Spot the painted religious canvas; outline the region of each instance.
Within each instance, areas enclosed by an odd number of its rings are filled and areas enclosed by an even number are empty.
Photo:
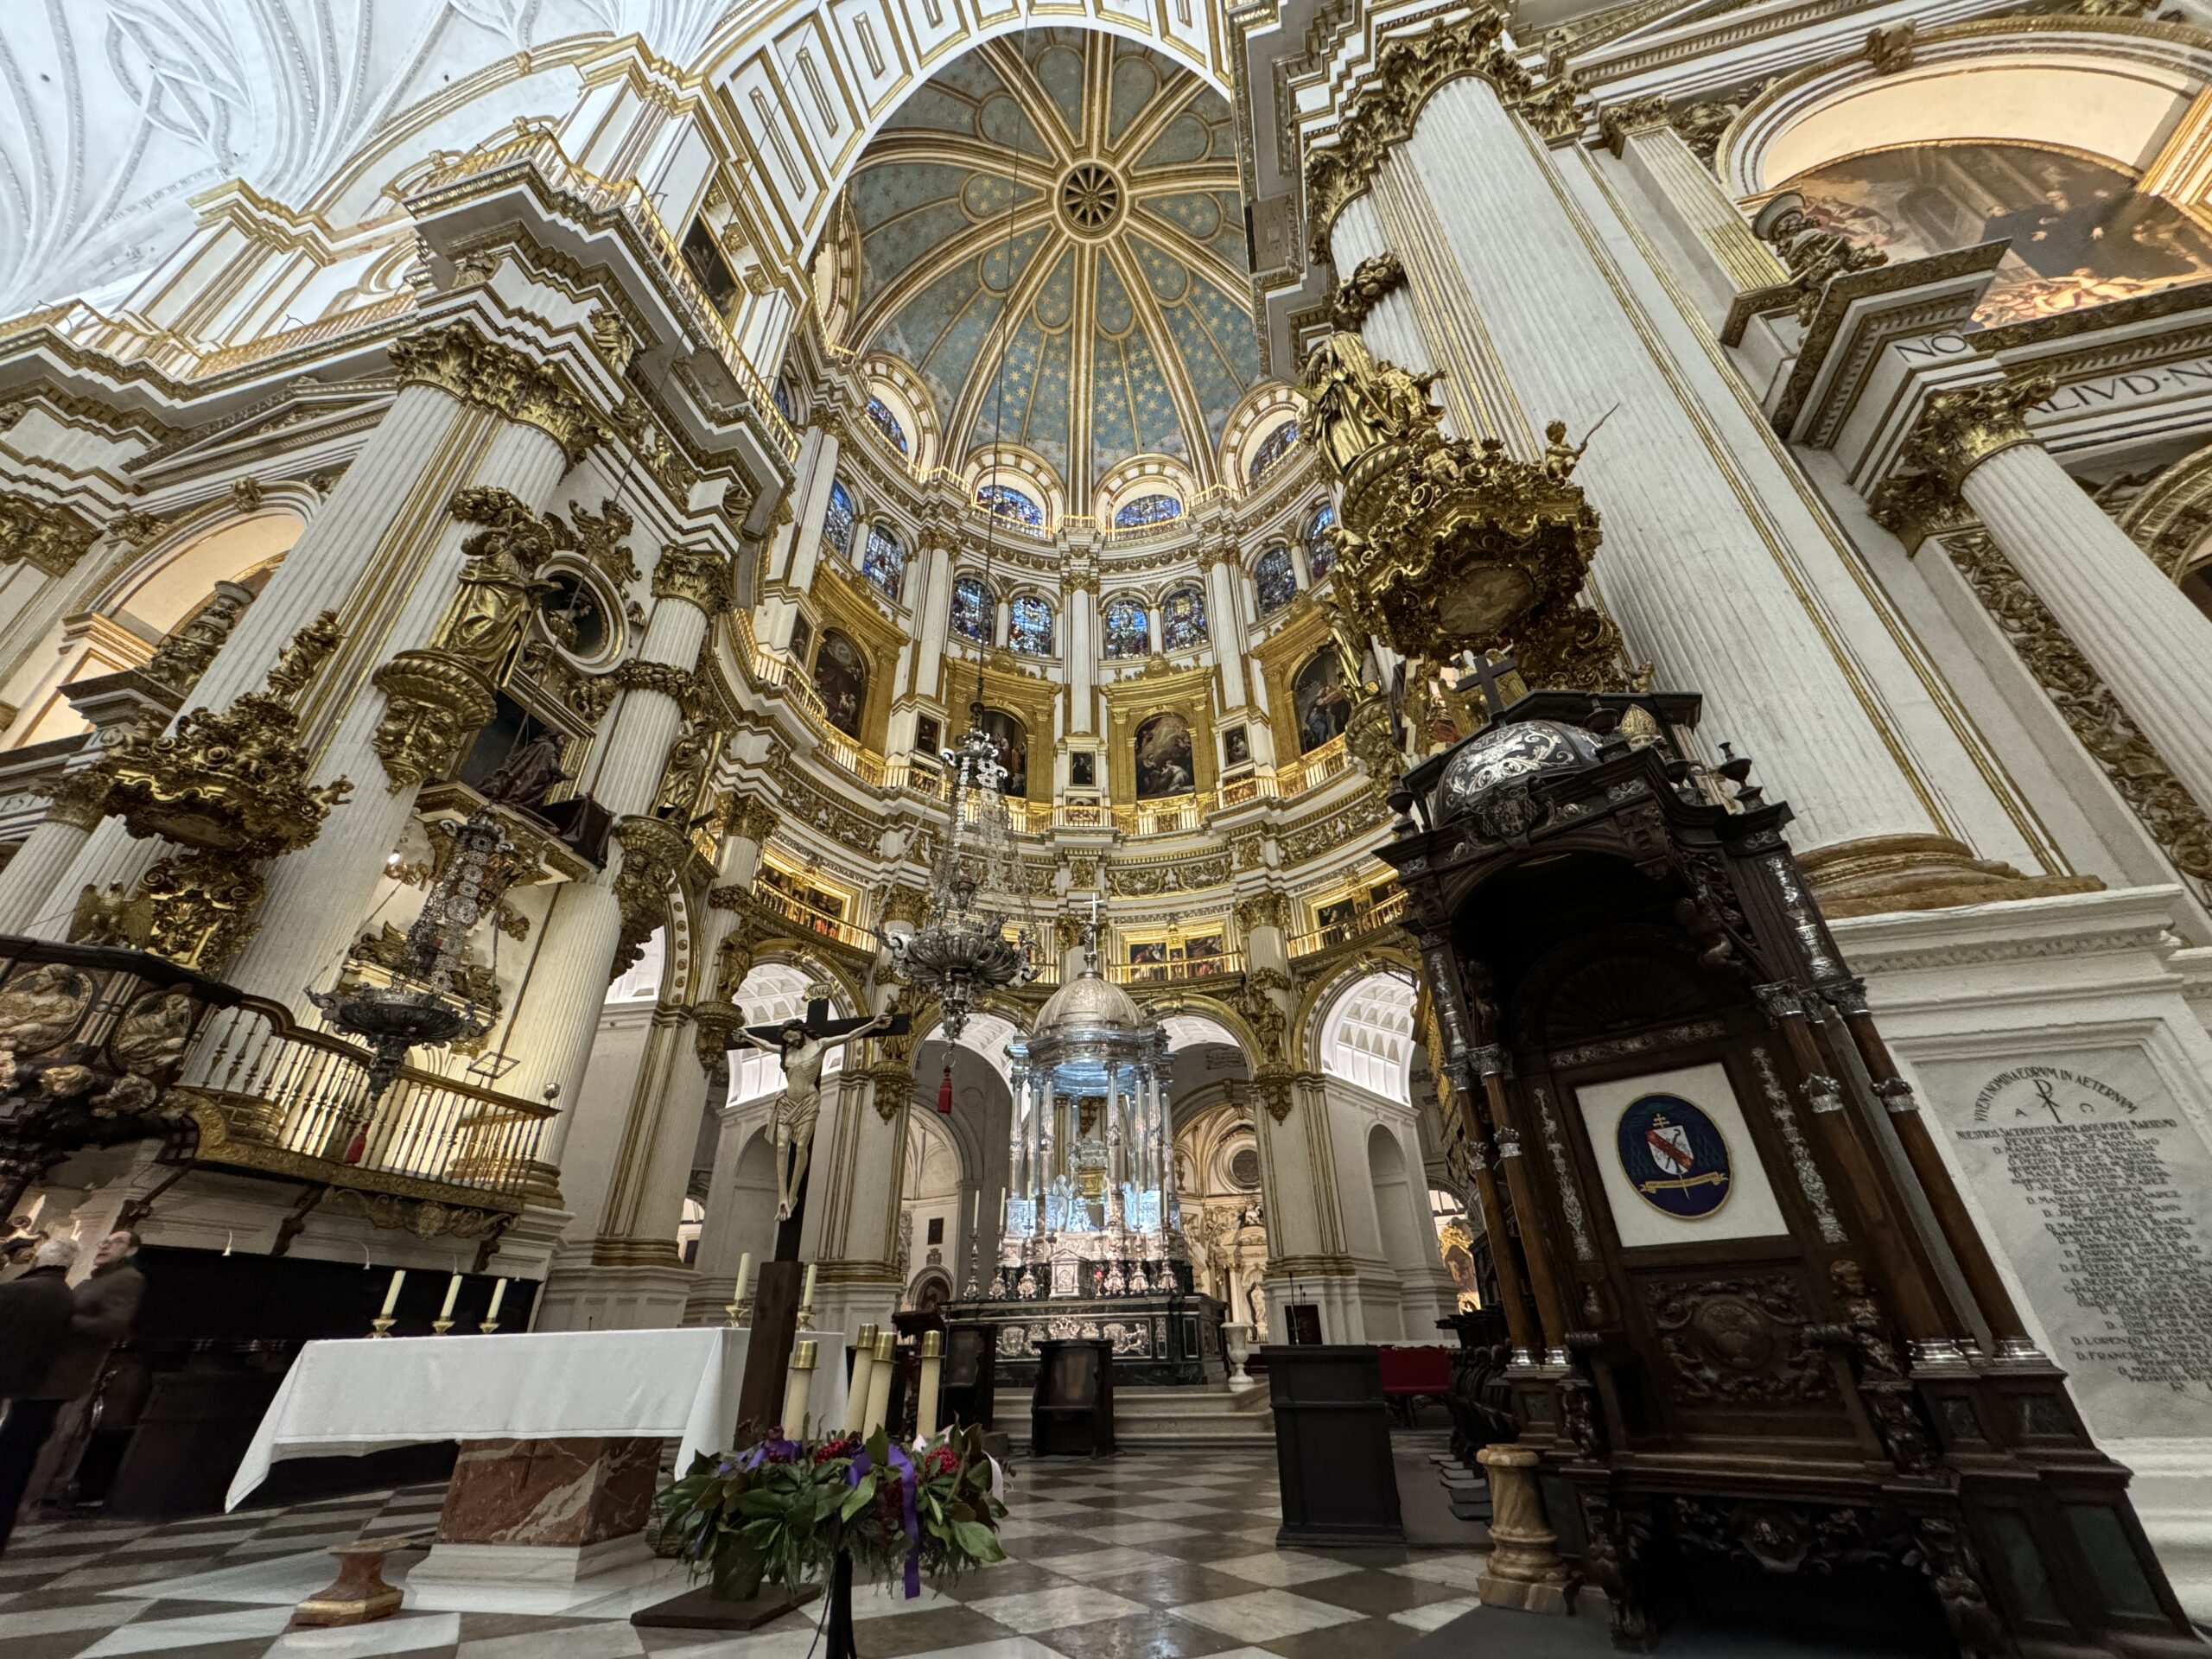
[[[1195,779],[1192,736],[1187,720],[1179,713],[1166,712],[1151,716],[1137,728],[1133,744],[1137,798],[1145,800],[1185,794],[1194,791]]]
[[[823,633],[814,667],[814,683],[831,725],[849,735],[859,737],[868,677],[866,658],[849,638],[832,629]]]
[[[982,731],[991,739],[998,762],[1006,771],[1001,791],[1007,796],[1027,798],[1027,737],[1026,728],[1021,722],[1003,710],[986,707],[979,716]]]
[[[2136,190],[2134,175],[2113,164],[2066,152],[2020,143],[1957,142],[1905,146],[1847,157],[1798,175],[1788,183],[1802,194],[1811,215],[1888,254],[1892,264],[2009,238],[2010,248],[1974,319],[1983,327],[2050,315],[2212,276],[2212,232],[2169,202]]]
[[[1335,651],[1325,647],[1301,666],[1292,684],[1292,701],[1300,754],[1308,753],[1343,734],[1349,721],[1352,707]]]
[[[1232,768],[1247,764],[1252,760],[1248,729],[1240,724],[1228,729],[1224,736],[1225,765]]]

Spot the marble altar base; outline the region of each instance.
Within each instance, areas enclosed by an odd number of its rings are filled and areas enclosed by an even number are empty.
[[[649,1558],[642,1535],[656,1485],[663,1441],[652,1437],[577,1437],[463,1441],[429,1557],[410,1574],[410,1583],[518,1582],[562,1585]]]

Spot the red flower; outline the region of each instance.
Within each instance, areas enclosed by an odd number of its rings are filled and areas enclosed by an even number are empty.
[[[826,1442],[814,1452],[810,1459],[816,1465],[852,1457],[861,1449],[861,1443],[858,1437],[849,1436]]]
[[[923,1465],[923,1472],[927,1478],[955,1472],[958,1466],[958,1459],[949,1446],[940,1446],[931,1450],[925,1456]]]

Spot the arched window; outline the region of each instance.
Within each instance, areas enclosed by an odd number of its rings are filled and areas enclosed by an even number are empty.
[[[902,454],[910,454],[908,439],[896,415],[880,399],[872,396],[866,401],[865,410],[866,416]]]
[[[795,423],[798,418],[796,411],[797,397],[790,380],[778,381],[772,391],[772,398],[777,408],[785,420]]]
[[[1248,478],[1256,483],[1290,449],[1298,436],[1295,420],[1286,420],[1271,432],[1255,452],[1249,467]]]
[[[1167,522],[1181,515],[1184,505],[1174,497],[1157,493],[1143,496],[1125,504],[1116,512],[1112,524],[1116,529],[1140,528]]]
[[[1278,544],[1265,550],[1255,566],[1254,574],[1260,612],[1262,616],[1270,615],[1289,604],[1297,590],[1296,575],[1287,547]]]
[[[978,486],[976,499],[976,505],[997,517],[1010,520],[1033,529],[1042,529],[1044,519],[1042,509],[1033,499],[1023,492],[1007,486],[993,482]]]
[[[1205,644],[1208,635],[1205,605],[1203,594],[1196,586],[1184,586],[1173,590],[1162,599],[1160,613],[1162,644],[1166,651],[1178,651]]]
[[[1014,598],[1009,607],[1008,645],[1017,652],[1043,657],[1052,656],[1053,650],[1054,609],[1050,601],[1039,595],[1026,594]]]
[[[986,645],[991,643],[995,618],[993,600],[988,588],[981,577],[967,574],[957,578],[953,585],[949,626],[959,636]]]
[[[841,555],[850,556],[857,515],[856,504],[842,480],[835,480],[832,484],[823,524],[823,536]]]
[[[891,599],[899,600],[902,594],[906,555],[895,534],[878,524],[870,527],[861,562],[861,573]]]
[[[1309,578],[1314,583],[1320,582],[1332,568],[1335,553],[1332,539],[1325,533],[1336,524],[1336,512],[1332,503],[1324,502],[1315,509],[1306,523],[1303,538],[1306,548]]]
[[[1143,601],[1127,596],[1109,601],[1103,616],[1103,654],[1109,659],[1141,658],[1148,653],[1150,647],[1149,620]]]
[[[836,630],[825,630],[817,653],[812,678],[830,723],[849,735],[859,738],[869,677],[866,657],[849,638]]]

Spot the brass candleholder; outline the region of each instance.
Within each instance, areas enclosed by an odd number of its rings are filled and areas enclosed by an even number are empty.
[[[372,1319],[372,1338],[389,1338],[397,1319],[390,1315],[380,1315]]]
[[[498,1320],[488,1319],[480,1323],[478,1329],[480,1334],[494,1334],[500,1329]]]
[[[750,1298],[741,1298],[726,1304],[727,1328],[745,1328],[747,1325],[752,1301]]]
[[[810,1303],[801,1305],[797,1314],[796,1329],[799,1331],[808,1331],[815,1328],[813,1324],[814,1310]]]
[[[441,1316],[431,1321],[431,1330],[435,1335],[443,1335],[448,1333],[453,1328],[455,1320],[447,1316]]]

